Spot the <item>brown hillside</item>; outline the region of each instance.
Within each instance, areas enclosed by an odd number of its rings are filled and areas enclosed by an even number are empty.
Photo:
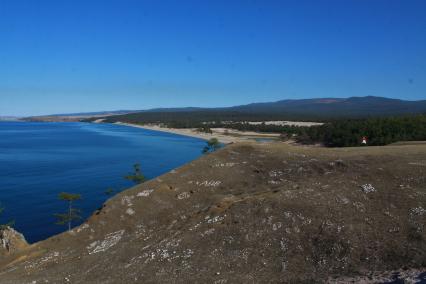
[[[123,192],[111,199],[84,224],[74,230],[35,244],[13,255],[0,259],[0,283],[256,283],[321,282],[336,279],[343,282],[376,272],[406,269],[420,273],[426,266],[426,145],[413,145],[334,149],[299,147],[282,144],[244,144],[231,145],[151,181]]]

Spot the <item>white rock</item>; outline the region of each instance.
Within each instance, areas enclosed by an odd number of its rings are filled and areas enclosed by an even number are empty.
[[[129,208],[126,210],[126,214],[130,215],[134,215],[135,214],[135,210],[131,209],[133,208]]]
[[[186,199],[190,197],[190,193],[188,192],[182,192],[182,193],[177,196],[177,197],[179,200]]]
[[[137,196],[140,197],[148,197],[154,190],[152,189],[148,189],[150,190],[144,190],[138,193]]]
[[[377,190],[371,185],[373,184],[363,184],[365,185],[361,185],[361,187],[364,193],[369,193],[374,192]]]

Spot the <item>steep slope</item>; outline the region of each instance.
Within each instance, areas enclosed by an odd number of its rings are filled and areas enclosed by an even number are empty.
[[[0,260],[0,283],[250,283],[321,282],[327,280],[346,282],[370,273],[406,268],[402,275],[418,274],[426,268],[425,206],[426,202],[426,144],[378,147],[327,149],[289,146],[284,144],[231,144],[215,153],[202,158],[160,177],[121,193],[111,199],[84,224],[74,230],[35,244],[18,253]]]

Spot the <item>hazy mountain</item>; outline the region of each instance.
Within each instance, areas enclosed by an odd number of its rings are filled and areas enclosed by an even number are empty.
[[[53,117],[57,116],[61,117],[66,116],[76,116],[74,117],[83,116],[85,117],[90,116],[97,116],[114,115],[127,114],[129,113],[140,112],[144,110],[118,110],[114,111],[107,111],[89,112],[69,113],[61,114],[57,114],[47,115]]]
[[[274,102],[258,103],[229,107],[215,108],[199,108],[195,107],[177,108],[159,108],[142,111],[139,112],[165,112],[220,111],[227,111],[249,113],[293,114],[315,116],[325,117],[336,116],[348,117],[371,116],[394,115],[417,113],[426,113],[426,100],[415,101],[411,101],[381,97],[369,96],[364,97],[336,98],[293,99],[295,100],[282,100]],[[139,111],[133,111],[134,114]]]
[[[0,121],[15,121],[19,120],[19,117],[11,116],[0,116]]]
[[[108,111],[92,112],[72,113],[62,114],[58,114],[39,116],[34,116],[22,118],[19,120],[28,121],[51,122],[65,122],[80,121],[85,119],[103,117],[120,115],[124,115],[134,113],[138,113],[142,111],[118,110],[120,111]]]
[[[355,117],[378,116],[411,114],[426,113],[426,100],[411,101],[370,96],[364,97],[336,98],[326,98],[283,100],[274,102],[258,103],[229,107],[213,108],[186,107],[180,108],[159,108],[144,110],[127,110],[95,112],[64,114],[58,114],[45,116],[31,117],[25,120],[48,120],[50,121],[67,119],[68,120],[78,120],[91,117],[124,116],[148,116],[152,117],[155,114],[162,114],[173,117],[190,116],[192,112],[201,115],[204,113],[211,115],[220,114],[221,118],[225,114],[256,115],[267,115],[277,119],[287,119],[294,118],[305,119],[344,117]]]
[[[325,98],[290,100],[283,100],[275,102],[259,103],[255,103],[231,107],[217,108],[180,108],[154,109],[111,117],[108,120],[113,121],[143,122],[148,123],[172,121],[216,121],[220,120],[225,121],[229,120],[234,121],[261,120],[309,120],[334,118],[384,116],[426,113],[426,100],[418,101],[409,101],[379,97],[369,96],[365,97],[337,98]]]
[[[264,113],[282,113],[332,117],[339,116],[351,116],[349,117],[369,116],[394,115],[416,113],[426,113],[426,100],[418,101],[409,101],[379,97],[368,96],[366,97],[336,98],[302,99],[303,100],[283,100],[275,102],[265,103],[256,103],[228,108],[230,110],[243,112]]]

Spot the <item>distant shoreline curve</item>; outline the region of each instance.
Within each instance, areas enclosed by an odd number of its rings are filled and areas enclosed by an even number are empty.
[[[116,122],[112,124],[126,126],[144,129],[169,133],[196,138],[202,139],[207,141],[212,138],[217,138],[220,142],[224,144],[228,144],[238,142],[243,142],[252,141],[256,138],[271,139],[277,139],[279,136],[279,134],[266,134],[251,132],[238,132],[239,136],[227,135],[220,133],[214,132],[214,128],[212,134],[199,132],[194,129],[183,129],[162,127],[155,125],[143,125],[135,124],[120,122]],[[102,123],[102,121],[98,121],[97,123]]]

